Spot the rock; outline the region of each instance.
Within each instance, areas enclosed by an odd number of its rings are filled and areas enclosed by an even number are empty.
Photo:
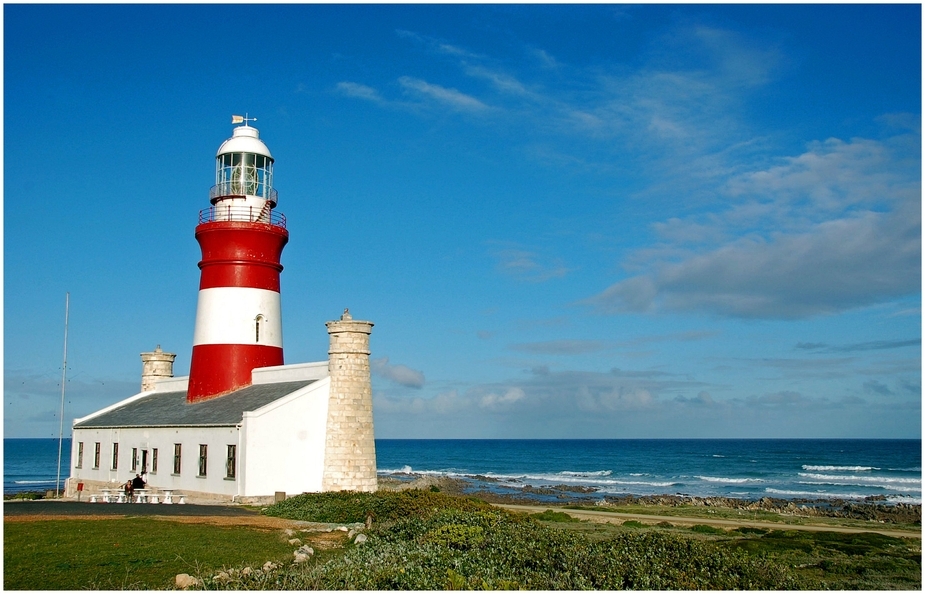
[[[277,564],[274,563],[270,561],[267,561],[263,566],[262,568],[264,572],[268,572],[273,570],[277,568]]]
[[[302,545],[296,552],[304,554],[310,556],[314,554],[314,552],[313,548],[307,545]]]
[[[284,533],[288,536],[294,536],[296,532],[288,528],[284,530]]]
[[[354,529],[350,529],[348,532],[348,538],[352,539],[357,533],[358,532]]]
[[[216,581],[222,582],[226,582],[230,580],[230,577],[228,573],[224,571],[222,571],[215,575],[213,579]]]
[[[348,532],[348,528],[345,526],[339,526],[338,525],[337,530],[345,532]]]
[[[241,575],[246,576],[250,575],[253,571],[251,567],[246,567],[241,570]]]
[[[288,544],[293,545],[301,545],[302,543],[303,542],[299,539],[297,538],[293,538],[288,540]]]
[[[302,563],[308,560],[309,556],[303,553],[297,551],[293,553],[294,558],[293,563]]]
[[[190,587],[200,586],[203,583],[197,578],[193,577],[186,573],[182,573],[175,576],[175,583],[178,588],[182,589],[186,589]]]
[[[366,542],[368,539],[366,535],[362,533],[358,534],[357,534],[354,540],[354,544],[358,545]]]

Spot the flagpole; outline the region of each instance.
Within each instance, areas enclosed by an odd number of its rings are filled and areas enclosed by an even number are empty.
[[[57,499],[59,495],[63,438],[64,412],[67,360],[67,342],[68,328],[69,306],[69,292],[66,293],[65,316],[64,345],[64,350],[62,370],[61,391],[59,438],[58,463],[56,485],[55,495]]]

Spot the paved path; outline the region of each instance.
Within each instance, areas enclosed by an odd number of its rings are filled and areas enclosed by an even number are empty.
[[[70,501],[39,500],[27,501],[5,501],[3,507],[4,517],[11,516],[41,515],[54,516],[98,516],[102,515],[123,516],[253,516],[260,514],[250,509],[238,506],[218,505],[177,504],[115,503],[93,503]]]
[[[895,530],[822,525],[798,525],[748,520],[748,519],[737,520],[683,517],[582,510],[565,509],[560,507],[495,504],[500,507],[514,511],[530,513],[539,513],[551,509],[568,514],[573,517],[598,522],[621,523],[626,520],[648,521],[653,523],[665,521],[677,525],[689,526],[700,524],[726,528],[747,527],[782,530],[798,530],[822,532],[857,533],[871,532],[893,537],[916,538],[922,539],[922,531]]]

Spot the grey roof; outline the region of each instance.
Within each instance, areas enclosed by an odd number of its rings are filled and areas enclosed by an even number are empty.
[[[242,422],[244,412],[258,409],[312,383],[317,380],[297,381],[252,385],[219,397],[195,403],[187,403],[185,391],[156,393],[129,403],[105,413],[74,425],[75,428],[90,428],[175,426],[233,426]]]

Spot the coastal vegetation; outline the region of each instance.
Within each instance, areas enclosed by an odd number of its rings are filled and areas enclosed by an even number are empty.
[[[192,588],[238,590],[295,589],[355,590],[510,589],[552,590],[607,589],[748,589],[752,590],[837,589],[921,589],[921,540],[869,533],[802,532],[783,524],[779,530],[743,526],[729,530],[701,523],[686,527],[665,520],[654,525],[630,519],[620,523],[596,523],[575,519],[562,507],[531,514],[515,513],[470,497],[415,489],[394,492],[302,494],[263,509],[266,522],[276,518],[303,521],[293,530],[184,524],[144,518],[5,522],[5,589],[154,589],[175,587],[175,575],[186,572],[197,580]],[[298,563],[295,550],[310,552]]]

